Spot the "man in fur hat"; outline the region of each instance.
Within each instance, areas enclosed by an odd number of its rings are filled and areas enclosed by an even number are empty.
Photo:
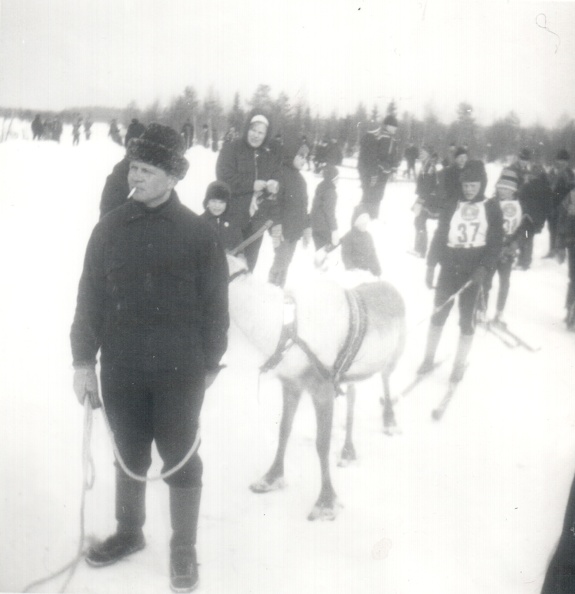
[[[116,533],[87,550],[86,561],[95,568],[110,565],[144,547],[145,496],[146,482],[133,478],[132,473],[144,478],[151,464],[151,447],[154,440],[164,464],[165,481],[168,485],[172,531],[170,562],[171,588],[177,592],[189,592],[199,583],[195,547],[202,481],[202,462],[194,446],[205,388],[216,378],[220,359],[227,347],[228,312],[227,291],[228,272],[225,256],[214,230],[180,202],[174,188],[188,170],[182,139],[173,128],[151,123],[143,135],[130,141],[127,154],[130,164],[128,180],[134,198],[111,212],[96,225],[88,243],[78,291],[77,306],[71,330],[75,393],[81,404],[87,397],[93,408],[101,405],[95,368],[99,351],[102,398],[120,457],[116,465]],[[191,454],[188,460],[175,472],[169,473]]]

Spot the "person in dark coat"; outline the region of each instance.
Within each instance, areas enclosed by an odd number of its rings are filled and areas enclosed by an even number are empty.
[[[445,322],[453,305],[451,297],[470,283],[459,295],[460,327],[460,338],[450,378],[451,383],[458,383],[463,377],[475,330],[475,314],[480,294],[488,273],[495,267],[503,246],[503,217],[499,203],[485,197],[486,178],[485,167],[482,161],[468,161],[461,174],[462,198],[454,204],[445,206],[441,209],[437,228],[429,250],[427,259],[426,284],[430,289],[433,285],[436,265],[440,264],[441,268],[435,292],[434,309],[429,328],[424,360],[417,372],[421,374],[427,373],[433,369],[435,355]]]
[[[183,124],[181,132],[183,136],[186,149],[187,150],[193,146],[194,131],[194,127],[192,123],[189,118],[188,118],[184,124]]]
[[[339,166],[343,163],[343,153],[336,139],[332,138],[329,142],[327,146],[325,158],[325,165]]]
[[[376,192],[380,190],[377,186],[380,172],[378,164],[378,138],[380,130],[380,126],[378,122],[374,121],[370,121],[367,126],[367,131],[361,138],[360,143],[357,167],[362,190],[362,197],[361,202],[365,204],[376,201]]]
[[[270,118],[260,110],[253,110],[248,116],[242,137],[224,144],[216,162],[216,178],[227,183],[231,190],[231,199],[228,205],[228,219],[241,228],[245,239],[257,231],[268,219],[273,221],[272,235],[276,241],[281,235],[277,202],[281,164],[279,156],[268,148],[267,143],[271,135]],[[249,245],[244,252],[251,272],[255,269],[262,238],[260,238]]]
[[[412,208],[415,215],[414,223],[415,229],[415,240],[414,253],[422,258],[426,255],[428,243],[427,222],[428,219],[438,219],[440,206],[438,192],[438,173],[436,167],[438,157],[433,148],[429,146],[423,146],[421,152],[421,168],[417,178],[416,187],[416,192],[417,198]]]
[[[142,123],[136,118],[133,118],[128,126],[126,133],[125,140],[125,145],[127,148],[129,141],[133,138],[138,138],[142,136],[146,129],[146,126]]]
[[[516,237],[519,249],[519,254],[517,265],[518,269],[528,270],[532,262],[534,236],[541,232],[552,207],[551,188],[546,174],[542,166],[533,163],[529,172],[524,178],[523,184],[518,191],[518,196],[523,212],[523,217],[519,228],[516,232]]]
[[[417,147],[412,143],[404,150],[404,156],[406,161],[406,165],[405,176],[408,180],[413,178],[414,180],[416,177],[416,173],[415,166],[416,162],[420,155]]]
[[[307,184],[301,172],[307,157],[307,147],[297,140],[288,138],[285,142],[282,149],[282,164],[280,180],[280,190],[278,195],[279,219],[281,224],[282,234],[280,241],[274,249],[274,260],[269,273],[269,282],[277,286],[283,287],[286,282],[289,266],[293,258],[298,241],[303,238],[305,248],[311,239],[311,233],[310,218],[308,212],[308,203]]]
[[[369,212],[365,205],[361,203],[354,210],[352,217],[352,227],[341,239],[341,253],[344,266],[346,270],[365,270],[378,277],[381,275],[381,268],[373,239],[368,230],[368,226],[371,220]]]
[[[202,483],[202,462],[194,446],[205,389],[216,378],[220,359],[227,348],[228,310],[228,272],[225,254],[213,229],[180,202],[174,188],[188,170],[181,136],[172,128],[152,123],[144,134],[128,144],[129,184],[135,191],[133,199],[110,213],[95,226],[88,243],[78,290],[76,310],[71,330],[71,342],[74,370],[74,390],[80,403],[98,407],[103,402],[119,454],[116,476],[116,533],[89,548],[85,561],[95,568],[112,564],[144,547],[145,497],[146,483],[133,478],[127,471],[145,478],[151,463],[151,447],[154,440],[164,464],[164,480],[168,485],[172,534],[170,545],[170,578],[172,590],[185,593],[195,588],[199,579],[195,545]],[[100,381],[102,398],[100,402],[95,366],[100,352]]]
[[[199,216],[204,220],[215,230],[223,246],[226,251],[231,251],[243,241],[243,236],[240,228],[227,218],[226,213],[227,207],[231,197],[230,187],[224,182],[218,181],[214,181],[208,185],[203,203],[205,211]]]
[[[567,255],[569,281],[565,305],[567,312],[565,321],[569,330],[575,331],[575,182],[573,182],[569,191],[558,208],[557,219],[557,258],[561,264]]]
[[[461,174],[469,158],[468,153],[466,148],[461,146],[454,149],[453,154],[453,162],[445,167],[439,174],[438,181],[439,185],[438,190],[440,203],[443,207],[444,203],[448,209],[452,207],[451,206],[461,199],[462,195]]]
[[[575,181],[575,174],[569,165],[571,157],[567,150],[562,149],[557,152],[555,160],[555,165],[551,173],[551,177],[550,181],[552,189],[551,203],[547,218],[549,234],[549,250],[545,258],[551,258],[556,255],[557,231],[557,219],[560,205],[569,191],[571,186]]]
[[[128,181],[128,176],[130,164],[130,160],[126,152],[126,156],[114,166],[112,172],[108,175],[101,195],[100,206],[100,220],[109,212],[125,203],[130,192]],[[132,136],[132,138],[137,138],[145,132],[146,127],[142,125],[132,130],[132,134],[140,132],[139,136]]]
[[[41,118],[39,114],[37,114],[31,123],[31,127],[33,136],[33,140],[41,140],[43,135],[44,130],[44,126],[42,122]]]
[[[336,185],[339,172],[337,168],[333,166],[326,166],[323,171],[323,179],[316,188],[310,215],[312,232],[312,237],[316,251],[325,246],[336,247],[339,243],[338,225],[336,217],[337,195]]]

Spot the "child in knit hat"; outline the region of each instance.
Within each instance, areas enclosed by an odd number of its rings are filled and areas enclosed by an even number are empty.
[[[323,176],[323,181],[318,184],[315,193],[310,214],[311,220],[312,236],[316,251],[326,246],[333,248],[339,244],[338,226],[336,218],[337,194],[336,185],[339,173],[338,169],[332,165],[326,165],[322,172]]]
[[[230,188],[225,182],[219,181],[213,181],[208,185],[203,203],[205,211],[199,216],[204,220],[215,230],[218,235],[225,250],[230,251],[243,241],[243,237],[240,227],[233,221],[228,219],[225,215],[231,195]]]

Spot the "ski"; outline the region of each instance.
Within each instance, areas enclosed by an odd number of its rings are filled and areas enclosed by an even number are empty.
[[[539,346],[535,346],[525,340],[515,332],[511,331],[505,323],[499,322],[491,322],[487,325],[491,331],[499,336],[502,340],[513,341],[515,346],[520,346],[531,352],[537,352],[542,348]]]
[[[482,327],[500,340],[503,344],[509,348],[514,348],[520,345],[514,338],[502,331],[500,331],[500,327],[496,324],[492,322],[486,322],[481,324]]]
[[[402,398],[406,396],[410,393],[423,381],[430,376],[433,372],[441,363],[441,362],[434,362],[430,370],[425,373],[418,373],[414,378],[399,394],[393,401],[394,404],[398,402]]]
[[[441,420],[455,393],[459,382],[454,382],[450,381],[447,391],[439,404],[431,413],[433,420],[437,421]]]

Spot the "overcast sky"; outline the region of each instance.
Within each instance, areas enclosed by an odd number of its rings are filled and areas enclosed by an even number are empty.
[[[353,113],[361,100],[369,110],[376,103],[382,112],[392,98],[396,101],[400,113],[407,110],[421,117],[427,104],[445,121],[453,120],[459,101],[472,103],[479,123],[489,123],[514,109],[525,126],[537,122],[553,126],[564,112],[575,117],[575,2],[515,0],[0,0],[0,106],[58,110],[67,107],[97,105],[124,107],[133,99],[143,109],[158,99],[164,105],[192,84],[202,97],[211,86],[227,106],[237,90],[244,101],[250,98],[258,84],[270,84],[274,98],[283,89],[293,101],[302,98],[320,115]]]

